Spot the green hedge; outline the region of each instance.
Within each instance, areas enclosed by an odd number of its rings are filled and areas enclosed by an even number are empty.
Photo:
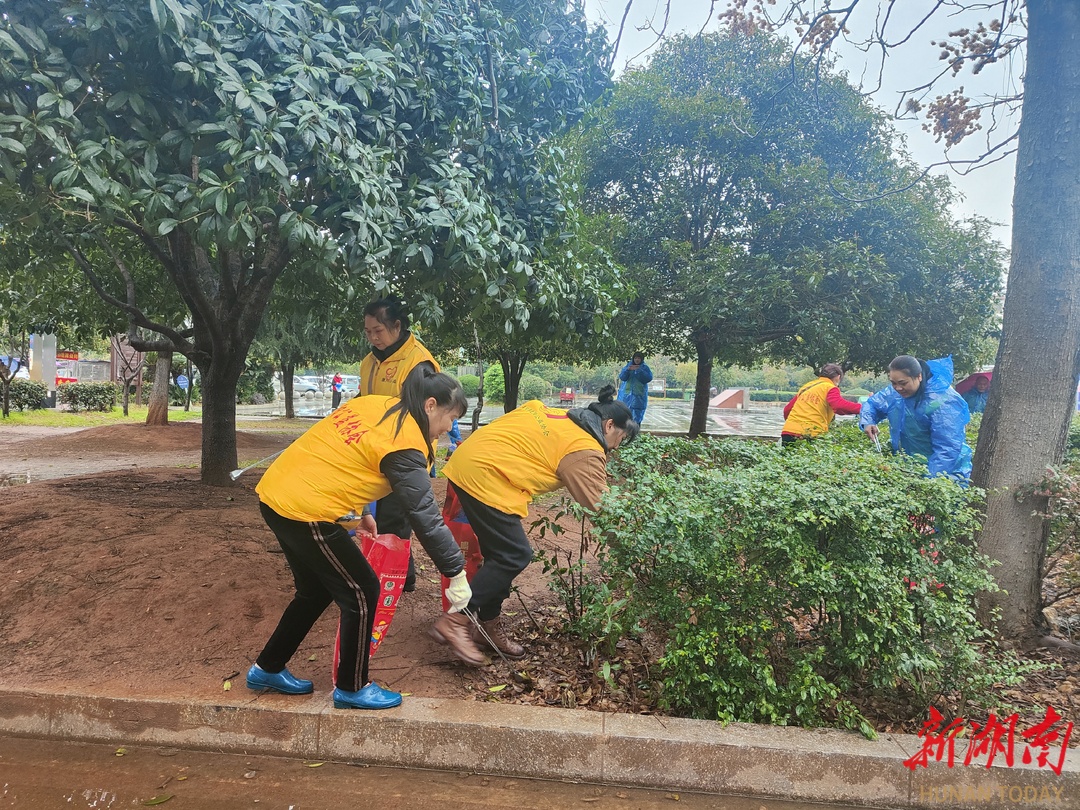
[[[92,382],[80,383],[61,383],[57,389],[57,398],[59,403],[67,405],[73,411],[111,411],[115,407],[119,390],[118,386],[111,382]]]
[[[792,391],[755,390],[750,392],[750,400],[757,402],[788,402],[798,392]]]
[[[522,375],[519,385],[519,403],[535,399],[543,399],[552,395],[552,385],[541,377],[530,373],[526,373]]]
[[[46,397],[48,392],[44,383],[19,378],[13,381],[9,389],[9,408],[23,411],[41,409],[43,401]]]
[[[844,726],[874,736],[858,706],[888,701],[900,720],[921,718],[927,706],[944,701],[959,714],[986,715],[997,683],[1017,684],[1031,668],[989,644],[974,612],[977,594],[997,590],[986,560],[971,542],[983,493],[942,478],[926,478],[926,465],[917,459],[879,455],[867,442],[819,440],[787,449],[737,440],[695,442],[644,435],[620,449],[611,467],[619,484],[608,491],[595,518],[594,537],[603,539],[577,595],[584,606],[574,628],[601,655],[617,659],[629,639],[643,639],[659,653],[648,688],[655,704],[682,715],[725,722]]]

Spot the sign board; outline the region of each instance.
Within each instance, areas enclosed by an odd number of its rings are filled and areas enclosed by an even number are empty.
[[[57,351],[56,356],[57,360],[79,360],[79,352],[75,351]]]
[[[189,378],[185,375],[182,374],[177,376],[177,386],[184,390],[187,390],[189,383]]]

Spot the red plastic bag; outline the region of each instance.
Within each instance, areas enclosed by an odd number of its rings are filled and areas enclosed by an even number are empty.
[[[365,535],[361,536],[360,549],[377,576],[380,584],[380,597],[375,611],[373,627],[368,655],[373,656],[387,633],[404,586],[410,553],[410,541],[391,534],[382,534],[377,536]],[[332,676],[335,680],[340,656],[340,620],[334,650]]]
[[[483,562],[483,557],[476,537],[461,506],[452,483],[448,482],[443,511],[443,519],[465,557],[465,570],[469,583]],[[449,610],[450,604],[444,592],[449,586],[449,579],[443,576],[441,589],[443,611]]]

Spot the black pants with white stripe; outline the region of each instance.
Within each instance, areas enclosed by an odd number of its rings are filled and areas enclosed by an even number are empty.
[[[282,516],[261,502],[260,509],[265,521],[277,538],[294,577],[296,593],[257,660],[258,665],[267,672],[276,673],[285,667],[315,623],[331,602],[336,602],[340,610],[340,656],[335,680],[338,688],[348,691],[355,691],[368,683],[368,653],[375,610],[380,593],[378,578],[355,542],[341,526],[335,523],[295,521]]]

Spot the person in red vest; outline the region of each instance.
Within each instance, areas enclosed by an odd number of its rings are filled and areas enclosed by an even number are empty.
[[[783,411],[785,421],[781,435],[782,444],[786,446],[801,439],[813,439],[826,433],[836,414],[853,415],[860,413],[861,404],[844,399],[837,387],[843,376],[843,368],[834,362],[823,365],[819,378],[801,387],[795,396],[788,402]]]
[[[342,394],[343,379],[340,373],[335,373],[332,382],[332,409],[336,409],[340,405]]]

